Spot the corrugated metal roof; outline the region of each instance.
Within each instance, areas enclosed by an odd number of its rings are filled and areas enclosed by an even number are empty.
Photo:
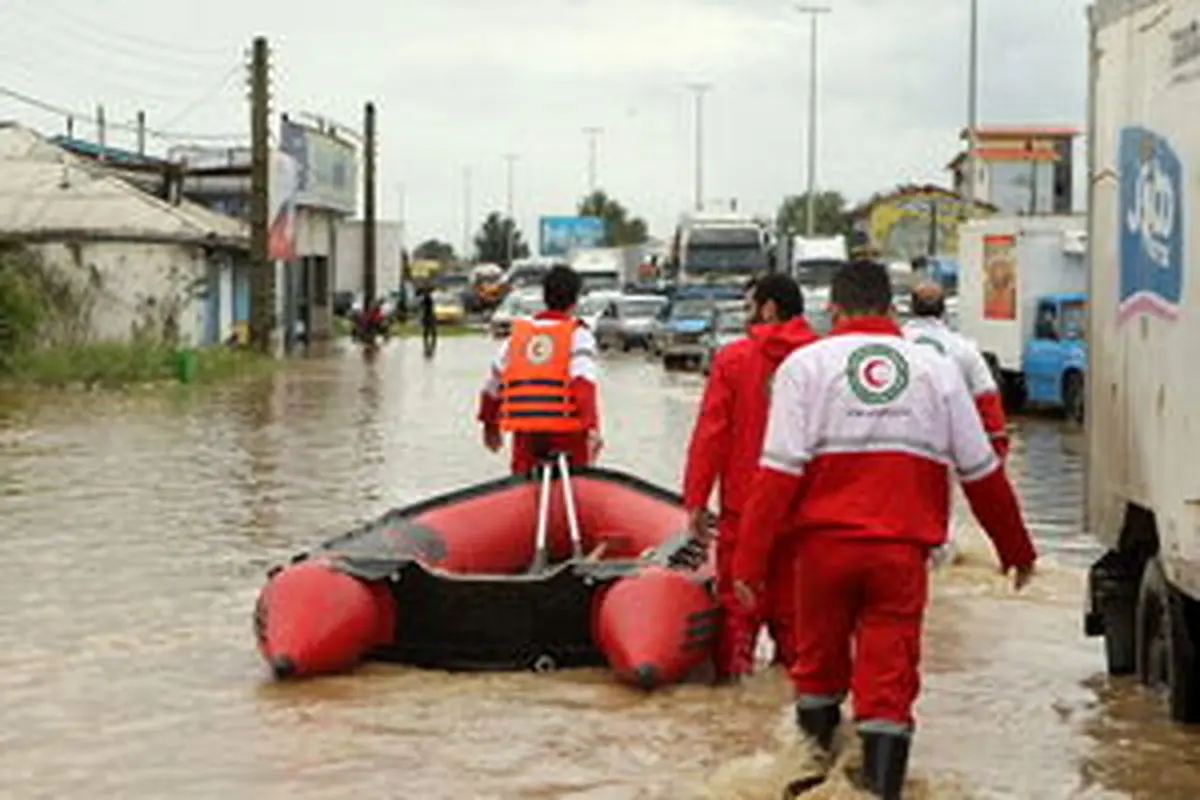
[[[28,128],[11,124],[0,127],[0,237],[8,239],[54,239],[75,236],[96,236],[114,240],[169,241],[218,244],[236,247],[248,247],[249,230],[245,223],[187,201],[173,206],[107,173],[104,168],[59,148]]]

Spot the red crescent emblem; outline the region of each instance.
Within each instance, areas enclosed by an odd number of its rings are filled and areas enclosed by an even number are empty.
[[[880,389],[887,385],[888,381],[886,377],[882,378],[877,374],[877,370],[882,367],[885,368],[889,365],[885,359],[876,358],[869,361],[864,367],[862,372],[864,381],[873,389]]]

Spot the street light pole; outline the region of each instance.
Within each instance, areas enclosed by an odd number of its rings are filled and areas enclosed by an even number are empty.
[[[818,19],[820,15],[831,13],[831,8],[823,6],[805,5],[795,5],[796,12],[810,16],[810,65],[808,109],[807,164],[807,182],[806,237],[813,238],[815,231],[815,202],[817,159],[816,143],[818,126],[817,105],[817,76],[818,60],[817,56],[818,28]]]
[[[697,211],[703,211],[704,203],[703,144],[704,146],[703,127],[704,97],[712,88],[711,84],[705,83],[692,83],[687,87],[695,94],[695,155],[694,176],[695,180],[694,195],[694,203]]]
[[[471,235],[471,216],[472,212],[471,167],[463,167],[462,171],[463,185],[463,234],[461,257],[463,261],[470,261]]]
[[[588,137],[588,190],[591,194],[598,190],[598,141],[599,137],[603,132],[603,127],[591,126],[582,129],[584,134]]]
[[[977,189],[977,165],[975,156],[976,146],[976,133],[978,126],[979,41],[979,15],[978,0],[970,0],[969,25],[969,51],[967,105],[967,153],[965,164],[966,175],[963,184],[967,197],[967,215],[970,219],[974,214]]]
[[[506,165],[506,213],[508,220],[506,239],[506,268],[511,267],[514,255],[516,228],[514,216],[514,174],[515,166],[518,156],[510,153],[505,155]]]

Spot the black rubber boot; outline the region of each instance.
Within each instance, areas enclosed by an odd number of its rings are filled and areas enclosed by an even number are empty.
[[[814,741],[825,755],[832,755],[833,740],[841,721],[841,714],[839,705],[830,705],[813,708],[804,708],[797,704],[795,710],[797,724],[802,734]],[[826,781],[826,775],[822,773],[798,779],[790,782],[783,792],[783,800],[793,800]]]
[[[863,759],[862,776],[863,788],[882,800],[901,800],[903,786],[906,778],[911,739],[907,736],[879,733],[861,733],[860,737],[863,745]]]
[[[813,708],[803,708],[797,703],[796,710],[796,720],[801,732],[815,741],[822,750],[828,752],[832,750],[834,736],[841,721],[840,707],[836,705],[830,705]]]

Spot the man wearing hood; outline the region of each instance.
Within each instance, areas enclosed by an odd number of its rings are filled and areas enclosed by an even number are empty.
[[[731,568],[741,511],[758,460],[765,431],[771,379],[777,366],[793,351],[817,339],[804,318],[803,294],[794,278],[774,272],[759,279],[747,287],[748,336],[726,345],[714,355],[701,406],[691,437],[685,469],[683,493],[693,535],[702,541],[708,541],[707,506],[714,484],[719,482],[719,508],[716,548],[717,592],[725,611],[725,621],[717,647],[716,666],[721,677],[733,677],[751,672],[754,642],[761,622],[737,602],[731,579]],[[781,558],[777,561],[785,567],[773,574],[768,599],[762,611],[776,647],[778,661],[789,664],[792,647],[790,602],[772,602],[791,595],[791,559]]]

